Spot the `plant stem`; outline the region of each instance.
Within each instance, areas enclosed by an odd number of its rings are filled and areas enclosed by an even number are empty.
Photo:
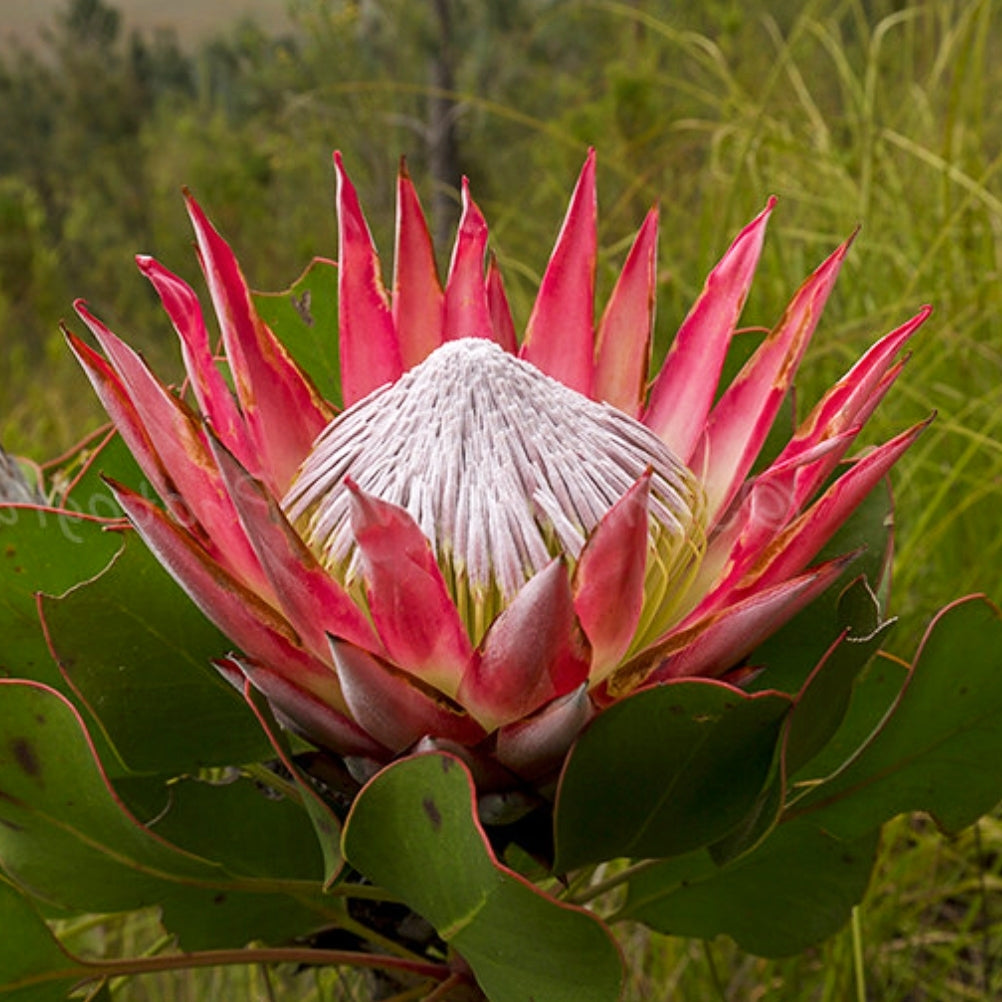
[[[376,885],[343,882],[334,885],[326,892],[332,896],[389,903],[404,903],[399,895],[393,894]]]
[[[703,950],[713,984],[717,994],[721,1002],[726,1002],[726,994],[723,982],[721,978],[714,958],[710,941],[703,939],[702,944]]]
[[[575,901],[579,893],[584,893],[597,873],[604,872],[605,863],[583,867],[571,878],[565,875],[565,881],[563,889],[559,896],[568,901]]]
[[[422,997],[421,1002],[440,1002],[446,998],[449,992],[463,982],[464,979],[457,973],[453,973],[428,994]]]
[[[286,779],[260,763],[249,763],[243,767],[244,773],[250,778],[275,791],[295,803],[302,804],[302,793],[292,781]]]
[[[655,864],[658,860],[644,860],[623,869],[607,878],[576,893],[564,895],[564,899],[571,903],[579,905],[589,902],[626,882],[639,872],[646,870]]]
[[[856,1002],[866,1002],[866,990],[863,955],[862,935],[859,906],[854,906],[852,910],[851,924],[852,928],[853,959],[854,963]]]
[[[76,963],[70,967],[33,974],[6,985],[7,989],[28,987],[48,982],[76,978],[85,981],[179,970],[238,965],[291,963],[308,965],[347,966],[396,970],[440,981],[447,979],[453,974],[448,965],[379,954],[369,954],[346,950],[316,949],[305,947],[278,947],[270,948],[210,950],[151,957],[138,957],[107,961],[85,961],[73,958]]]

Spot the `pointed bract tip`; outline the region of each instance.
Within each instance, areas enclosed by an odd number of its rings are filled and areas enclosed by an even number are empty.
[[[196,235],[200,243],[203,238],[205,232],[212,233],[216,232],[206,214],[192,194],[190,190],[185,189],[184,192],[186,207],[189,217],[196,231]]]
[[[91,348],[73,331],[69,327],[64,321],[60,321],[59,326],[61,332],[66,340],[69,347],[80,361],[85,361],[81,356],[83,352],[88,356],[95,356],[97,353]]]
[[[88,302],[82,298],[78,298],[73,301],[73,308],[79,318],[85,322],[92,331],[94,330],[93,324],[99,324],[103,328],[104,325],[99,322],[93,312],[90,310]]]
[[[335,151],[333,155],[333,161],[335,169],[336,191],[336,198],[339,205],[341,204],[342,200],[349,192],[354,191],[348,178],[340,151]]]
[[[481,210],[472,196],[468,180],[464,176],[461,191],[461,205],[462,211],[459,226],[459,232],[478,232],[487,230],[487,222]],[[454,250],[454,257],[458,246],[458,233],[457,235],[457,246]]]
[[[112,492],[117,499],[123,496],[127,496],[135,493],[128,487],[109,475],[100,472],[99,476],[101,480]]]

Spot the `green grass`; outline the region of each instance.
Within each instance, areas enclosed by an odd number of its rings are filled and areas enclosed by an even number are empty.
[[[749,308],[775,316],[774,286],[786,286],[858,221],[863,225],[800,380],[801,397],[813,400],[874,335],[894,326],[926,301],[937,311],[914,342],[912,361],[872,422],[871,442],[935,410],[936,421],[894,473],[898,528],[892,609],[904,618],[897,644],[910,655],[922,625],[936,607],[967,591],[1002,595],[1000,499],[1002,488],[1002,306],[999,265],[1002,212],[999,146],[1002,116],[989,99],[1002,81],[986,54],[999,42],[999,13],[987,3],[915,5],[866,23],[861,4],[809,4],[784,37],[763,15],[757,37],[770,67],[755,78],[738,78],[710,40],[693,38],[679,44],[707,51],[719,84],[712,93],[719,119],[702,119],[709,147],[694,227],[712,229],[739,204],[747,216],[770,190],[782,196],[763,265],[768,288]],[[637,937],[643,957],[630,998],[916,1002],[994,998],[1002,992],[1002,909],[998,906],[1001,824],[990,817],[956,840],[946,840],[924,819],[903,818],[888,826],[871,888],[856,917],[861,952],[854,949],[852,926],[827,944],[787,961],[765,961],[743,955],[724,940],[707,945]],[[859,44],[849,44],[847,25],[856,23]],[[618,6],[621,17],[640,16]]]
[[[630,944],[633,971],[628,997],[632,1002],[650,998],[779,1002],[950,1002],[996,998],[1002,989],[1002,912],[999,907],[1002,830],[997,820],[985,819],[954,841],[943,840],[922,818],[900,818],[886,828],[880,860],[868,893],[856,916],[861,952],[856,951],[852,924],[827,943],[791,959],[765,960],[743,954],[722,938],[707,944],[638,934]]]

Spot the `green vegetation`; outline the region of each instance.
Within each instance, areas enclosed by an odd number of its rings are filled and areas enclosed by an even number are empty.
[[[1002,116],[992,98],[1002,89],[1002,66],[990,56],[1002,42],[1000,11],[987,0],[918,3],[872,0],[761,3],[715,0],[698,8],[652,0],[443,0],[431,5],[300,0],[291,5],[293,33],[278,38],[246,22],[187,52],[169,34],[132,34],[126,18],[100,0],[73,0],[54,23],[45,49],[8,49],[0,63],[0,438],[15,451],[41,458],[69,445],[101,417],[57,330],[74,296],[85,296],[111,325],[163,365],[174,350],[169,324],[130,261],[135,252],[150,253],[195,282],[179,187],[188,184],[234,246],[254,286],[272,289],[287,286],[312,256],[335,254],[330,150],[343,150],[380,247],[392,246],[393,176],[401,153],[433,213],[444,266],[461,173],[470,175],[522,323],[587,146],[598,147],[605,288],[649,204],[661,201],[659,348],[663,352],[716,257],[772,192],[780,198],[746,318],[749,326],[772,325],[801,278],[859,223],[863,227],[817,336],[798,394],[809,403],[869,342],[931,301],[936,307],[904,375],[873,422],[872,442],[936,410],[938,419],[894,473],[899,529],[892,610],[905,619],[897,640],[911,652],[916,632],[937,606],[969,590],[1001,596],[1002,388]],[[923,823],[903,821],[888,830],[884,858],[855,926],[812,954],[776,963],[742,956],[722,940],[709,945],[638,938],[632,998],[807,1000],[941,1000],[989,998],[1002,990],[1002,918],[997,901],[1002,859],[1002,828],[988,820],[955,844],[944,844]],[[123,1000],[262,996],[265,974],[231,974],[137,983],[113,994]],[[281,998],[365,998],[330,975],[279,973],[270,984]],[[99,942],[117,930],[81,930]],[[130,926],[119,934],[142,939],[148,931]]]

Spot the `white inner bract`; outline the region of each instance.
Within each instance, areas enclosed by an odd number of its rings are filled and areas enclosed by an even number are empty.
[[[560,553],[573,565],[598,522],[648,468],[652,470],[644,611],[637,637],[657,635],[698,564],[705,543],[701,522],[703,495],[698,481],[659,438],[637,421],[608,404],[594,402],[484,339],[449,341],[394,383],[384,385],[336,417],[319,436],[281,505],[319,562],[353,590],[361,590],[346,478],[352,478],[362,490],[407,510],[430,542],[452,596],[474,643],[527,580]]]

